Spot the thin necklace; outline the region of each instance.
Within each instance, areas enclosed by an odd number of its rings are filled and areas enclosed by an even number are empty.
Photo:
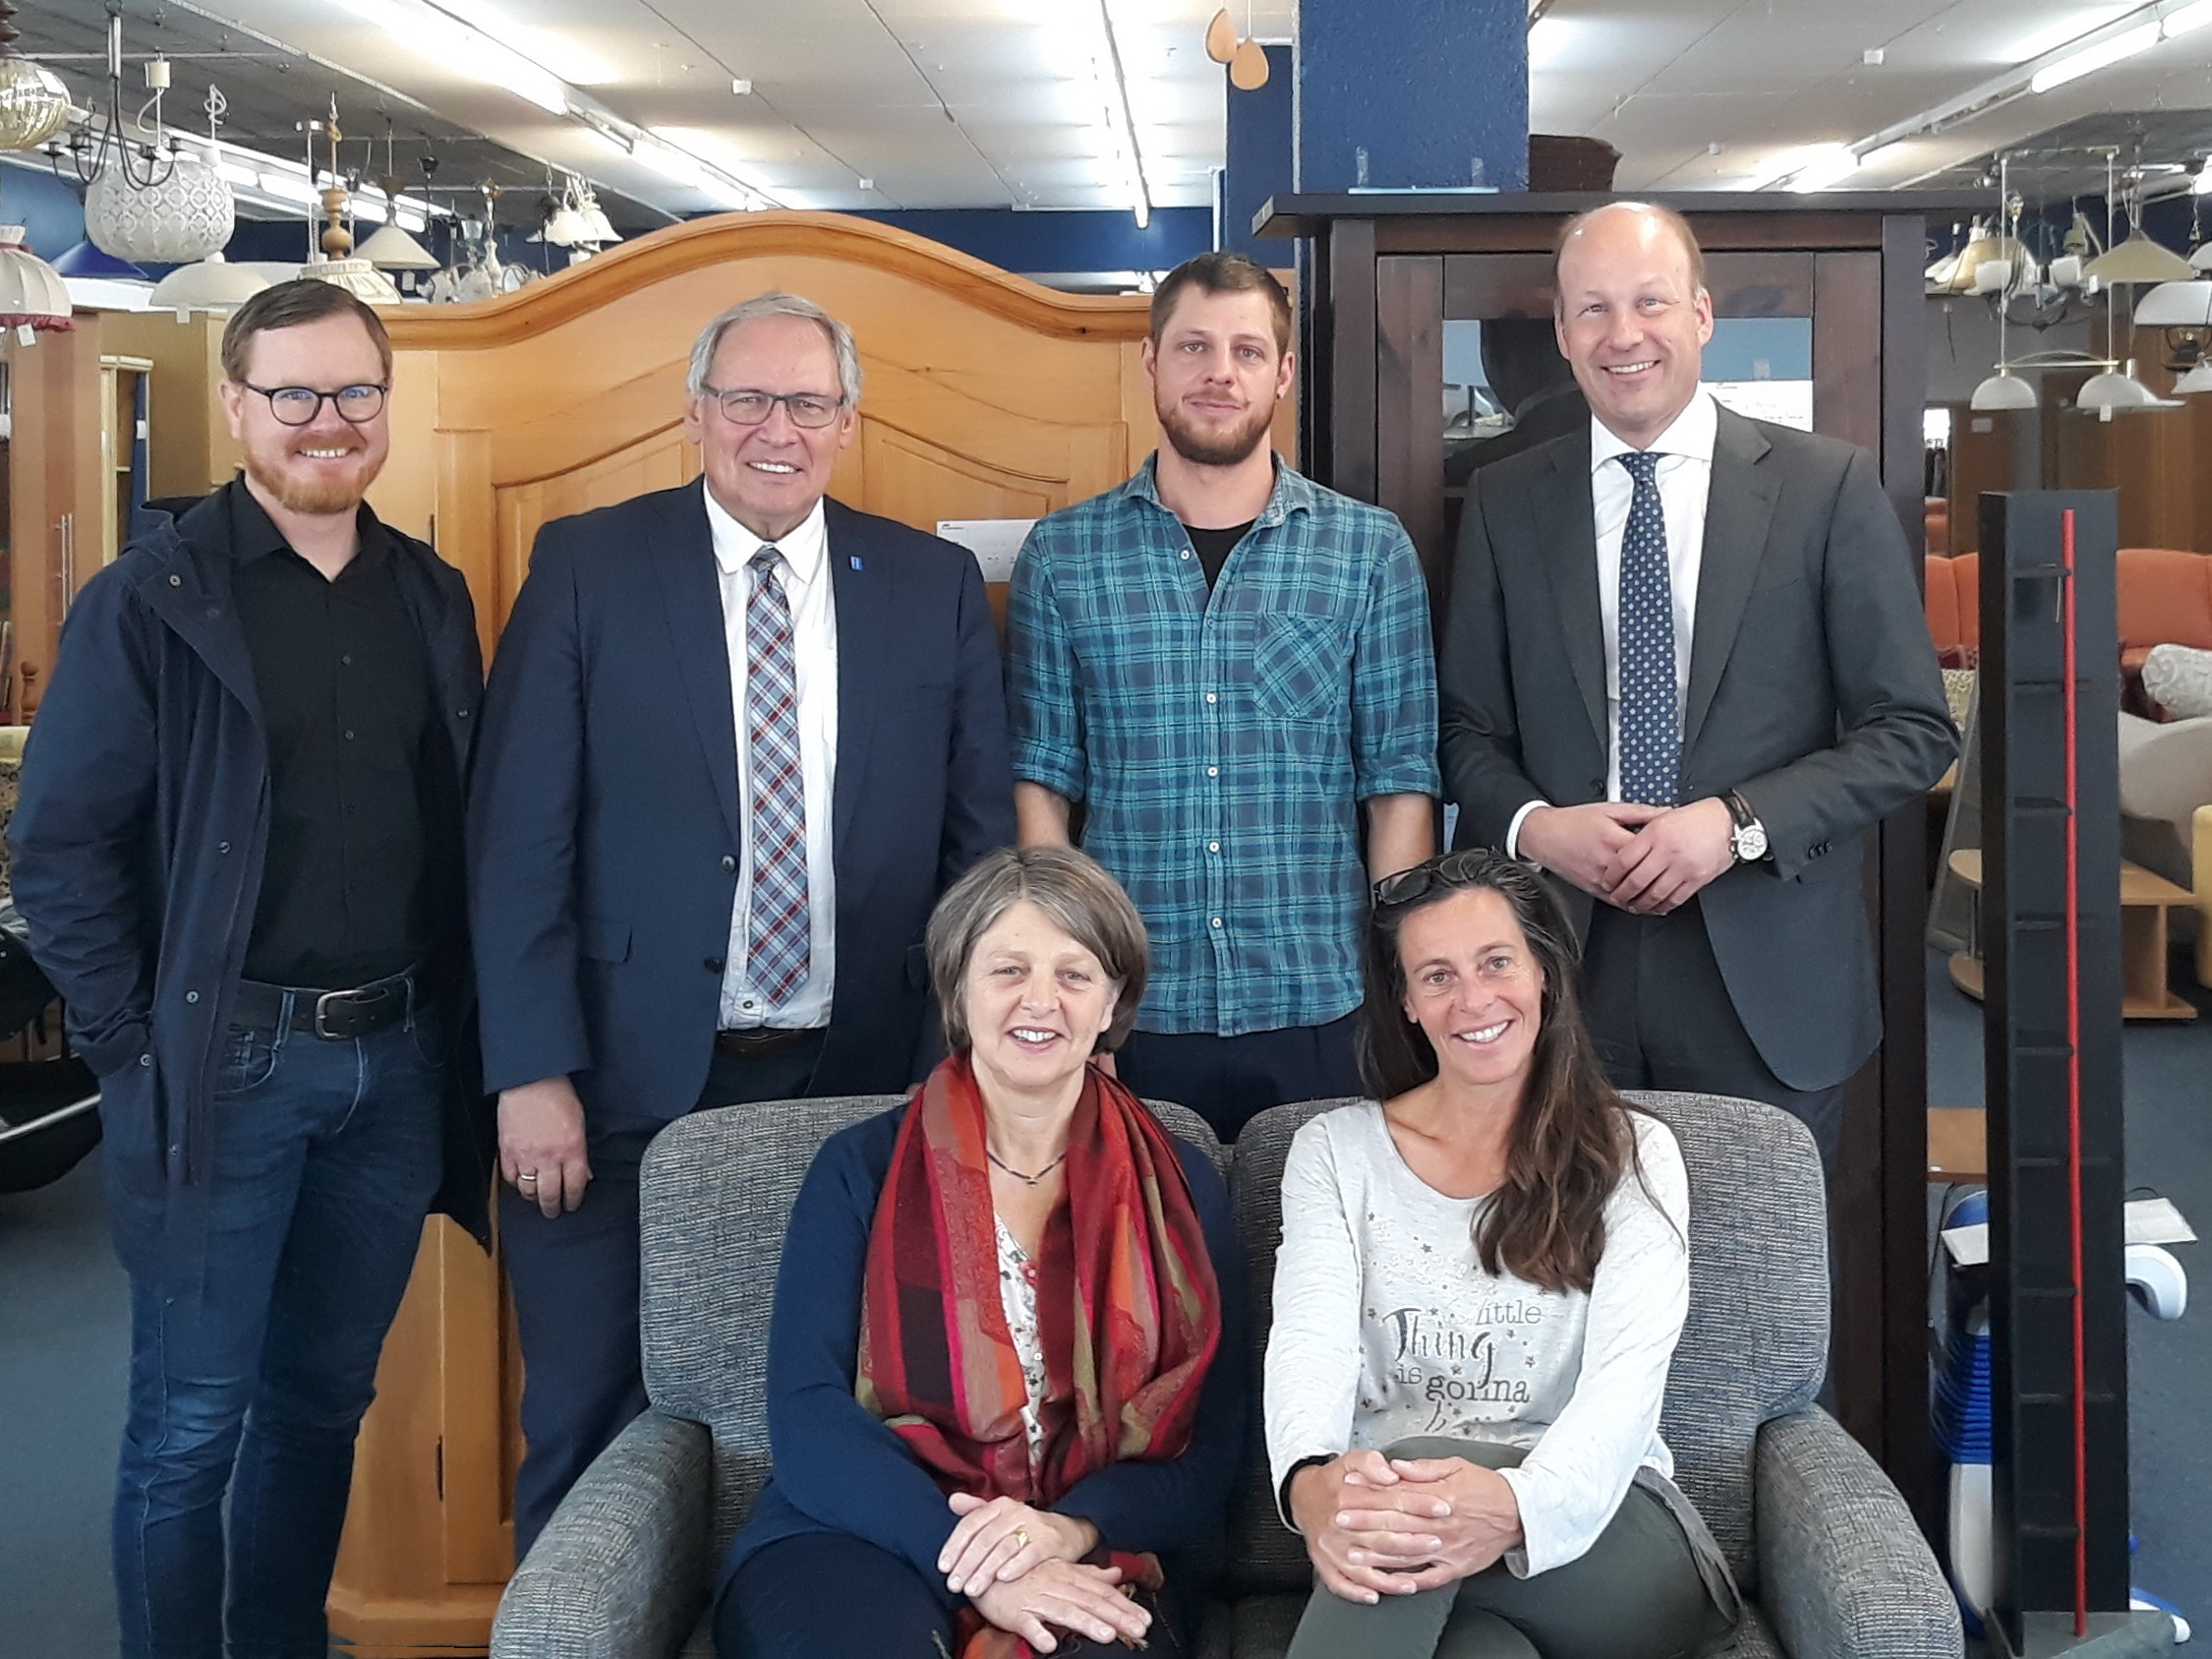
[[[1060,1166],[1068,1155],[1066,1150],[1033,1175],[1015,1168],[1003,1160],[986,1145],[986,1155],[990,1162],[1001,1170],[1033,1188]]]

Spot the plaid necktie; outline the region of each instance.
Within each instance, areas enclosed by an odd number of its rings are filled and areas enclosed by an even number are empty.
[[[1628,451],[1617,456],[1634,480],[1632,503],[1622,541],[1617,626],[1620,790],[1623,801],[1672,806],[1677,799],[1680,736],[1673,611],[1662,506],[1655,479],[1659,455]]]
[[[755,990],[772,1005],[784,1002],[808,977],[811,939],[803,781],[797,720],[792,620],[780,572],[781,554],[774,545],[765,545],[749,561],[747,715],[750,734],[751,891],[747,977]]]

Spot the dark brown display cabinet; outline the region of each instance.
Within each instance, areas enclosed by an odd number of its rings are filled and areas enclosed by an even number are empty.
[[[1552,242],[1562,218],[1613,199],[1603,195],[1415,194],[1276,197],[1258,213],[1259,236],[1297,239],[1302,295],[1301,444],[1309,472],[1332,487],[1393,510],[1407,526],[1441,601],[1468,473],[1507,432],[1516,405],[1527,428],[1549,388],[1567,380],[1548,337]],[[1741,194],[1658,196],[1688,217],[1705,249],[1717,322],[1705,377],[1730,407],[1840,437],[1872,450],[1911,548],[1923,546],[1924,277],[1928,223],[1963,217],[1974,204],[1936,194]],[[1877,927],[1887,1040],[1852,1085],[1837,1201],[1838,1287],[1833,1372],[1841,1421],[1887,1467],[1926,1522],[1932,1517],[1928,1423],[1924,809],[1917,803],[1885,823],[1869,858],[1865,894]]]

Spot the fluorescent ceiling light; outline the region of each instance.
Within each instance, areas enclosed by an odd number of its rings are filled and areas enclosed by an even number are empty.
[[[528,62],[574,86],[608,85],[620,79],[619,73],[605,60],[570,39],[547,30],[523,25],[483,0],[430,0],[431,4],[495,40],[511,43],[511,48]]]
[[[2162,25],[2155,21],[2123,31],[2068,55],[2035,73],[2028,84],[2030,92],[2040,93],[2106,67],[2156,45],[2162,36]]]
[[[271,171],[262,171],[258,176],[258,187],[262,194],[279,200],[309,206],[320,206],[321,193],[308,180],[297,175]]]
[[[506,90],[553,114],[566,115],[569,103],[567,84],[483,31],[433,7],[392,0],[340,0],[341,4],[420,55],[467,77]]]
[[[1859,156],[1846,145],[1836,144],[1817,148],[1817,152],[1810,155],[1789,182],[1788,189],[1800,193],[1822,190],[1844,179],[1860,166]]]
[[[707,131],[689,127],[658,126],[649,130],[655,138],[717,170],[750,191],[742,176],[742,171],[753,165],[753,158],[742,155],[728,142]]]
[[[769,205],[766,199],[746,185],[691,153],[691,139],[706,137],[684,128],[662,128],[637,143],[631,157],[675,183],[697,191],[728,208],[744,210]]]
[[[232,161],[225,160],[217,163],[217,173],[227,182],[250,189],[258,189],[260,185],[260,174],[257,169]]]
[[[2161,23],[2165,39],[2173,39],[2203,26],[2212,25],[2212,0],[2198,0],[2193,4],[2187,5],[2166,16]]]

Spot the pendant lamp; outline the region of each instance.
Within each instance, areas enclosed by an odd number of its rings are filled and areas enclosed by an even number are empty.
[[[26,342],[30,331],[68,331],[74,327],[70,298],[62,278],[46,263],[28,250],[23,226],[0,225],[0,328],[16,328]]]

